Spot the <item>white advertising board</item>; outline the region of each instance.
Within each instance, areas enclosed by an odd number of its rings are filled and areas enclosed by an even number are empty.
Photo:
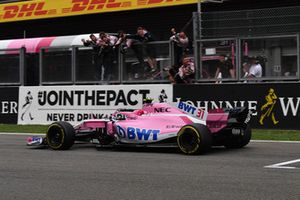
[[[47,86],[25,87],[20,87],[19,93],[18,124],[49,124],[55,121],[67,121],[72,124],[76,124],[85,119],[100,119],[108,117],[117,109],[123,108],[130,109],[136,109],[141,108],[144,97],[153,98],[155,102],[163,101],[168,102],[172,102],[173,96],[173,86],[170,84],[160,84],[158,85],[108,85],[86,86]]]

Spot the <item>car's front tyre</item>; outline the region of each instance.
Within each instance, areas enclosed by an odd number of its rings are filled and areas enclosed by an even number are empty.
[[[54,150],[66,150],[70,148],[74,144],[75,138],[75,131],[72,125],[67,122],[53,122],[48,128],[46,135],[46,140],[49,147]]]

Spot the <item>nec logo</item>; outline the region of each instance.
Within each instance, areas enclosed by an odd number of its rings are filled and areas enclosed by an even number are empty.
[[[154,108],[154,112],[157,113],[161,113],[170,112],[171,107],[170,109],[170,107],[166,108],[162,107],[163,108]]]
[[[72,0],[73,6],[71,9],[71,12],[75,12],[89,10],[99,10],[105,8],[112,8],[127,7],[131,5],[131,3],[130,1],[126,2],[116,2],[116,0]]]
[[[39,3],[31,3],[20,5],[13,5],[4,7],[3,11],[4,9],[3,19],[15,18],[15,17],[19,18],[20,17],[24,17],[36,16],[45,15],[49,12],[47,10],[43,10],[43,8],[45,4],[45,2],[41,2]]]

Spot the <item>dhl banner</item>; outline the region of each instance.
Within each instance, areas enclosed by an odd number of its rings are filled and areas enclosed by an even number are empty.
[[[0,4],[0,22],[6,22],[37,19],[56,17],[70,16],[86,14],[91,14],[109,12],[139,9],[160,7],[167,6],[171,6],[189,4],[197,3],[199,0],[61,0],[57,1],[51,0],[33,0],[31,1],[20,2],[16,3]]]

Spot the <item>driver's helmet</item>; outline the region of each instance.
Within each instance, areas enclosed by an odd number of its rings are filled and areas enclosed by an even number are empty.
[[[148,98],[148,97],[144,99],[143,100],[143,104],[151,104],[152,103],[154,99],[152,98]]]

